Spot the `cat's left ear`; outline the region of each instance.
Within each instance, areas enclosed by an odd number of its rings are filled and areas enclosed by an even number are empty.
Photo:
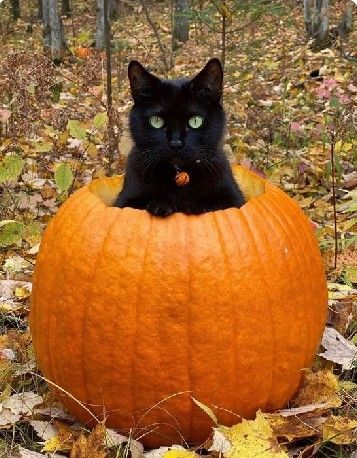
[[[209,61],[205,66],[191,81],[191,88],[195,95],[199,98],[208,98],[214,102],[219,102],[222,96],[223,76],[223,69],[220,60],[216,58]]]

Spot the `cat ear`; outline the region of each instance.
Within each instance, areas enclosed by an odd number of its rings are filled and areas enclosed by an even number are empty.
[[[128,67],[128,75],[130,83],[131,93],[135,103],[155,96],[155,90],[158,86],[160,84],[160,80],[144,68],[139,62],[134,60],[135,61],[131,61]]]
[[[222,96],[223,76],[223,71],[221,63],[219,59],[215,58],[209,61],[205,66],[191,81],[191,86],[192,90],[198,98],[208,98],[215,102],[219,102]]]

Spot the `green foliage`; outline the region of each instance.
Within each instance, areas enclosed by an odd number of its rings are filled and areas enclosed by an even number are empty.
[[[53,144],[49,142],[37,142],[35,146],[35,151],[41,153],[46,153],[51,151],[53,147]]]
[[[5,220],[0,223],[0,247],[4,247],[16,244],[18,244],[22,241],[25,230],[25,225],[24,223],[12,220]]]
[[[106,112],[101,112],[96,115],[95,116],[93,120],[93,126],[97,129],[98,129],[107,124],[108,120],[108,117]]]
[[[70,135],[79,140],[84,140],[87,138],[87,134],[85,129],[78,120],[69,120],[67,124],[67,128],[69,131]]]
[[[21,173],[24,166],[24,160],[16,154],[12,154],[5,157],[0,164],[0,184],[5,182],[18,180],[17,179]]]
[[[61,163],[56,169],[54,174],[55,182],[57,187],[61,193],[67,191],[70,187],[72,183],[74,178],[73,175],[70,165],[67,163]]]

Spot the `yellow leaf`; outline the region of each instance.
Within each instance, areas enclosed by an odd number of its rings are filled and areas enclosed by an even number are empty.
[[[61,438],[57,437],[59,436],[54,436],[46,441],[41,451],[44,452],[48,452],[48,453],[60,451],[68,451],[72,448],[62,442]],[[65,448],[62,447],[65,445]]]
[[[319,403],[325,404],[328,408],[340,406],[342,402],[339,393],[339,385],[338,380],[333,373],[327,370],[322,370],[315,373],[306,373],[304,383],[302,388],[299,392],[294,400],[294,405],[300,406]]]
[[[193,452],[187,450],[177,449],[172,449],[174,450],[170,450],[164,453],[162,458],[198,458],[198,455],[197,455]]]
[[[81,433],[77,430],[74,430],[69,426],[62,423],[58,421],[54,420],[53,424],[59,432],[54,436],[46,441],[41,451],[50,453],[59,451],[64,452],[69,452],[72,448],[75,441]]]
[[[30,296],[31,295],[31,291],[30,291],[25,287],[19,287],[15,288],[15,296],[19,299],[24,299]]]
[[[323,439],[339,445],[348,445],[357,442],[357,420],[353,420],[346,417],[332,416],[323,424]]]
[[[240,423],[230,428],[220,427],[219,429],[230,441],[232,445],[231,447],[225,455],[226,458],[288,458],[288,454],[279,445],[272,429],[268,421],[261,412],[258,412],[255,420],[244,420]]]

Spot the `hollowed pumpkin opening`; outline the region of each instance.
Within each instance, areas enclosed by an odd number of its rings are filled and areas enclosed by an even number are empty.
[[[93,181],[89,186],[90,191],[96,195],[107,206],[112,206],[117,196],[123,187],[124,175],[120,175],[118,176],[101,178]],[[233,169],[233,173],[236,181],[243,193],[247,201],[264,193],[265,191],[265,181],[257,175],[242,167],[234,166]]]

